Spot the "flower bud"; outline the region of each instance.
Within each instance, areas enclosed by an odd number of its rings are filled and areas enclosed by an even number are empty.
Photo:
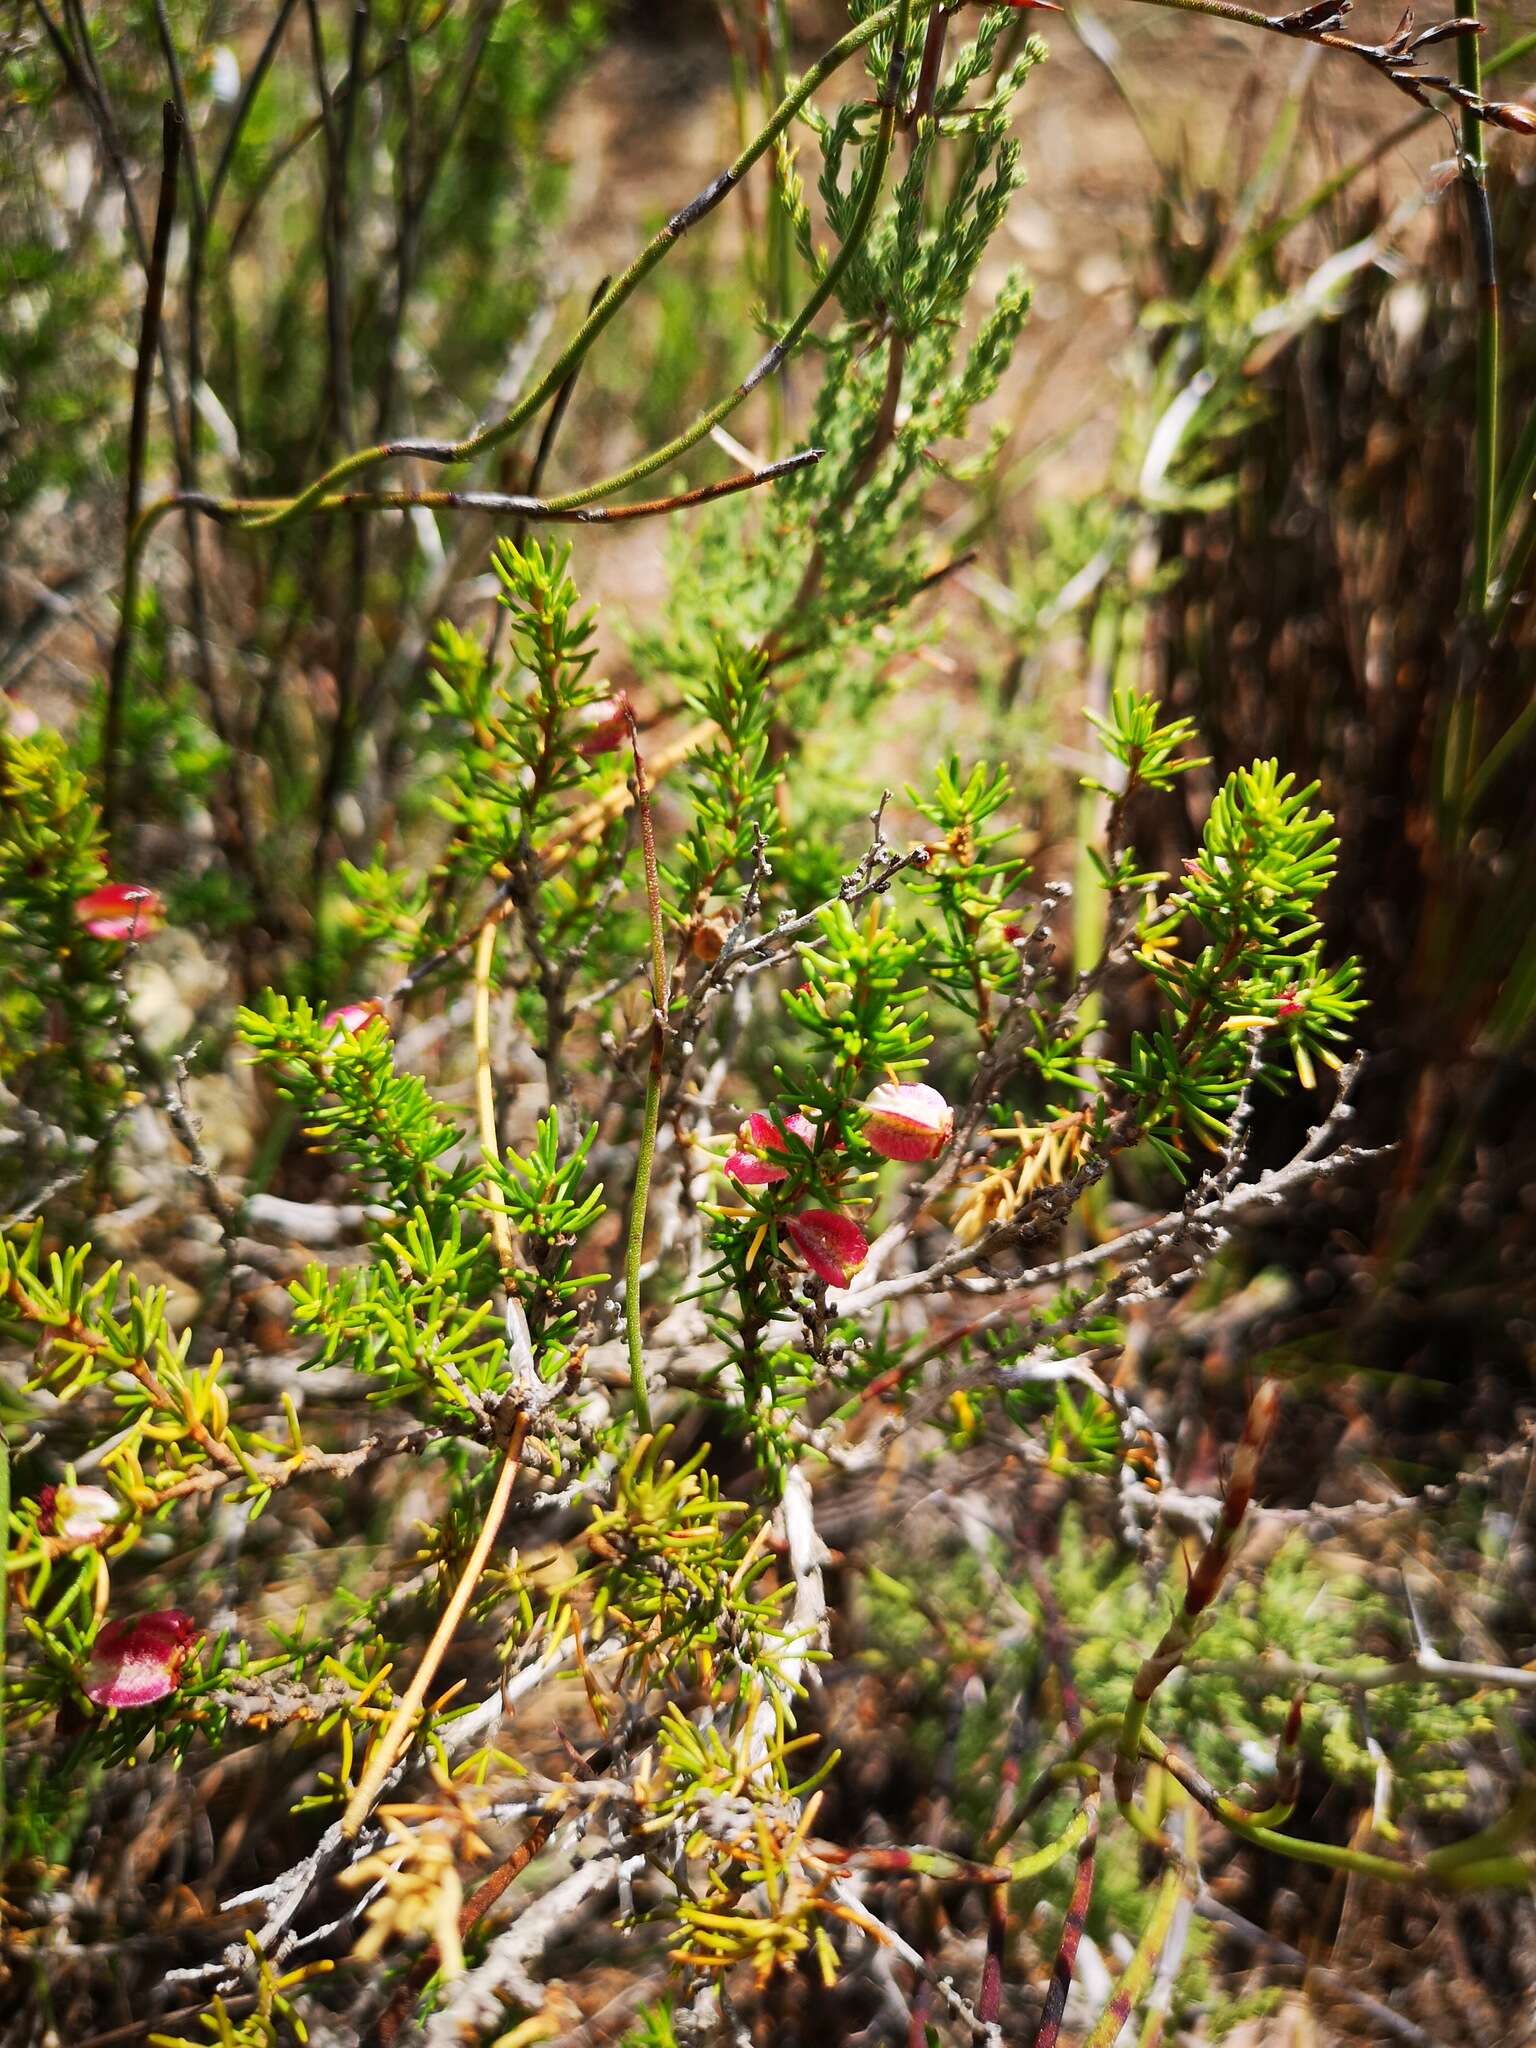
[[[846,1215],[831,1210],[809,1210],[789,1218],[784,1226],[785,1233],[795,1250],[814,1273],[833,1287],[845,1289],[868,1257],[869,1245],[861,1229]]]
[[[615,694],[588,707],[586,727],[576,749],[582,758],[594,758],[617,750],[625,744],[629,732],[632,713],[627,693],[620,691]]]
[[[109,942],[135,942],[161,928],[164,922],[164,905],[157,892],[142,884],[120,883],[106,885],[75,900],[74,914],[90,936]]]
[[[371,998],[355,1000],[327,1011],[322,1019],[322,1027],[331,1035],[359,1035],[373,1020],[386,1018],[384,1006],[381,1000]]]
[[[771,1117],[761,1112],[753,1112],[740,1126],[737,1136],[737,1148],[726,1158],[724,1172],[744,1186],[762,1186],[776,1184],[788,1179],[788,1169],[772,1163],[762,1155],[787,1151],[780,1130]],[[814,1142],[816,1132],[814,1124],[802,1114],[795,1112],[783,1117],[783,1130],[808,1145]]]
[[[948,1144],[953,1133],[954,1114],[941,1093],[924,1083],[885,1083],[876,1088],[866,1100],[863,1135],[867,1143],[883,1157],[908,1163],[936,1159]]]
[[[41,1533],[71,1547],[92,1544],[120,1518],[120,1503],[110,1491],[98,1486],[65,1484],[42,1488],[38,1497],[38,1528]]]
[[[182,1667],[191,1645],[201,1633],[191,1616],[179,1610],[163,1610],[120,1620],[103,1627],[92,1646],[86,1696],[99,1706],[134,1708],[150,1705],[176,1691]]]

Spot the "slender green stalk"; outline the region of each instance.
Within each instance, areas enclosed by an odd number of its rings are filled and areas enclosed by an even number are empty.
[[[1536,485],[1536,408],[1531,409],[1498,492],[1493,521],[1492,545],[1495,556],[1512,523],[1518,518],[1526,529],[1514,555],[1506,565],[1495,629],[1524,568],[1529,549],[1532,490]],[[1536,48],[1536,31],[1508,46],[1483,66],[1483,78],[1490,76],[1512,58]]]
[[[1194,1804],[1186,1801],[1183,1816],[1183,1861],[1191,1877],[1177,1902],[1167,1938],[1163,1944],[1152,1986],[1146,2000],[1137,2048],[1159,2048],[1164,2039],[1176,1982],[1185,1956],[1194,1910],[1194,1895],[1197,1888],[1198,1816]]]
[[[1092,856],[1102,837],[1108,804],[1101,792],[1085,783],[1077,799],[1078,848],[1073,877],[1073,972],[1079,976],[1087,975],[1098,962],[1107,926],[1108,894]],[[1084,711],[1095,716],[1106,716],[1126,640],[1140,641],[1133,628],[1127,633],[1127,608],[1118,589],[1108,592],[1095,611],[1089,635]],[[1089,994],[1078,1013],[1089,1027],[1099,1022],[1099,1006],[1096,994]],[[1090,726],[1087,737],[1092,744],[1098,736]]]
[[[652,1422],[645,1376],[641,1319],[640,1284],[647,1204],[654,1157],[663,1079],[669,988],[658,866],[649,791],[632,711],[627,716],[635,777],[635,801],[640,830],[651,938],[652,1033],[648,1077],[636,1163],[626,1251],[625,1282],[625,1324],[631,1384],[640,1428],[649,1434]]]
[[[1525,509],[1532,495],[1532,488],[1536,481],[1536,406],[1528,415],[1500,487],[1495,512],[1495,543],[1503,535],[1517,511]]]
[[[1078,1849],[1097,1825],[1097,1803],[1095,1797],[1077,1811],[1059,1836],[1031,1855],[1009,1865],[1010,1880],[1015,1883],[1029,1881],[1053,1867],[1068,1854]]]
[[[1456,1894],[1488,1890],[1517,1890],[1527,1893],[1536,1875],[1536,1861],[1528,1854],[1524,1856],[1510,1855],[1491,1858],[1475,1865],[1458,1866],[1438,1880],[1442,1889]]]
[[[1085,1798],[1085,1805],[1074,1813],[1059,1835],[1026,1856],[1007,1862],[980,1862],[936,1850],[899,1848],[858,1850],[848,1859],[849,1867],[879,1875],[932,1877],[944,1883],[986,1886],[1009,1885],[1027,1882],[1045,1873],[1082,1844],[1094,1822],[1095,1809],[1091,1800]],[[1097,1793],[1098,1773],[1091,1769],[1086,1773],[1090,1793]]]
[[[1342,1872],[1377,1878],[1390,1883],[1456,1891],[1530,1882],[1530,1858],[1513,1854],[1514,1846],[1536,1834],[1536,1791],[1518,1797],[1507,1813],[1485,1830],[1413,1863],[1344,1845],[1314,1841],[1280,1832],[1261,1815],[1247,1818],[1235,1803],[1223,1801],[1215,1817],[1238,1838],[1275,1853]],[[1182,1785],[1198,1797],[1206,1789],[1198,1774],[1174,1756],[1156,1736],[1144,1729],[1141,1738],[1141,1754],[1169,1769]]]
[[[1496,587],[1497,593],[1488,618],[1488,637],[1495,640],[1505,624],[1513,598],[1520,589],[1536,546],[1536,506],[1527,493],[1514,505],[1511,524],[1515,526],[1515,537],[1506,551],[1502,572]]]
[[[1143,1756],[1159,1764],[1212,1818],[1237,1829],[1257,1827],[1272,1829],[1283,1825],[1291,1817],[1299,1784],[1300,1766],[1294,1740],[1299,1730],[1299,1700],[1292,1712],[1278,1750],[1276,1768],[1278,1798],[1263,1810],[1252,1810],[1218,1792],[1189,1761],[1180,1756],[1150,1730],[1143,1730],[1140,1742]]]
[[[1344,1845],[1315,1841],[1287,1834],[1266,1826],[1242,1823],[1224,1816],[1224,1826],[1241,1839],[1290,1858],[1347,1873],[1377,1878],[1398,1885],[1428,1885],[1435,1881],[1425,1867]]]
[[[1531,1849],[1521,1847],[1536,1839],[1536,1788],[1518,1796],[1506,1813],[1488,1827],[1415,1863],[1340,1844],[1316,1841],[1282,1832],[1271,1822],[1289,1811],[1282,1804],[1256,1815],[1220,1795],[1144,1723],[1144,1713],[1136,1717],[1138,1757],[1163,1767],[1233,1836],[1276,1854],[1329,1869],[1445,1893],[1528,1885],[1536,1871]],[[1084,1767],[1076,1760],[1110,1735],[1123,1735],[1124,1717],[1106,1714],[1088,1723],[1073,1742],[1067,1758],[1048,1769],[1016,1803],[1002,1828],[995,1831],[985,1847],[993,1855],[1047,1794]],[[1154,1821],[1128,1798],[1121,1803],[1122,1817],[1151,1845],[1167,1854],[1169,1844]],[[1116,1753],[1117,1771],[1123,1767],[1122,1754]]]
[[[1448,1877],[1451,1872],[1471,1868],[1504,1854],[1536,1836],[1536,1786],[1527,1786],[1514,1799],[1505,1813],[1486,1827],[1460,1841],[1430,1853],[1425,1866],[1436,1877]]]
[[[1461,180],[1477,290],[1477,325],[1474,398],[1474,475],[1471,567],[1463,601],[1465,613],[1487,632],[1496,631],[1502,615],[1494,606],[1492,583],[1498,499],[1498,416],[1500,345],[1500,308],[1494,233],[1486,180],[1486,156],[1481,124],[1470,108],[1462,108],[1460,120]],[[1451,845],[1462,839],[1468,815],[1468,796],[1478,752],[1479,696],[1471,671],[1473,648],[1465,643],[1447,710],[1440,750],[1440,816],[1442,837]],[[1458,77],[1466,91],[1480,96],[1482,79],[1478,35],[1458,37]],[[1455,0],[1458,19],[1477,19],[1477,0]]]

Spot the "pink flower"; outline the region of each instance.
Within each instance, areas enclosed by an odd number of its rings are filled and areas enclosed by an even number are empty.
[[[153,1704],[176,1690],[187,1653],[201,1631],[190,1615],[178,1610],[164,1610],[111,1622],[98,1635],[90,1652],[90,1678],[85,1687],[87,1697],[100,1706],[134,1708]]]
[[[385,1019],[384,1005],[380,1000],[371,998],[355,1000],[326,1012],[322,1019],[322,1027],[332,1035],[342,1034],[355,1035],[360,1033],[375,1019]]]
[[[40,1532],[72,1547],[94,1543],[121,1516],[120,1504],[109,1491],[99,1486],[66,1484],[41,1488],[38,1498],[38,1526]]]
[[[141,884],[121,883],[106,885],[77,899],[74,905],[75,916],[92,937],[111,942],[134,942],[161,928],[164,921],[164,904],[155,891]]]
[[[834,1288],[845,1288],[868,1257],[869,1247],[864,1234],[852,1220],[839,1212],[827,1210],[809,1210],[789,1218],[783,1228],[794,1248],[812,1271]]]
[[[589,707],[589,723],[576,751],[584,758],[593,758],[616,750],[624,745],[629,733],[632,713],[627,693],[622,691]]]
[[[877,1087],[866,1100],[863,1135],[867,1143],[883,1157],[910,1163],[935,1159],[949,1142],[953,1131],[953,1112],[941,1093],[924,1083],[885,1083]]]
[[[761,1155],[768,1153],[786,1153],[784,1139],[771,1117],[755,1111],[740,1126],[737,1136],[738,1147],[725,1160],[725,1172],[744,1186],[760,1186],[780,1183],[788,1178],[788,1169],[771,1163]],[[784,1130],[807,1145],[814,1143],[816,1132],[814,1124],[802,1114],[794,1112],[782,1118]]]

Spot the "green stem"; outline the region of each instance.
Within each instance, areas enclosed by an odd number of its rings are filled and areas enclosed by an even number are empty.
[[[1064,1758],[1048,1768],[1028,1786],[1021,1788],[1006,1816],[999,1825],[995,1825],[986,1839],[987,1852],[995,1856],[1051,1792],[1063,1783],[1076,1779],[1097,1781],[1098,1773],[1082,1761],[1089,1749],[1105,1736],[1119,1733],[1123,1718],[1115,1713],[1094,1717],[1081,1729]]]
[[[1031,1855],[1009,1865],[1010,1882],[1016,1883],[1028,1881],[1044,1873],[1078,1847],[1087,1836],[1096,1819],[1096,1805],[1087,1804],[1077,1811],[1059,1836]]]
[[[1465,1893],[1474,1891],[1515,1889],[1526,1892],[1536,1877],[1536,1870],[1529,1856],[1506,1855],[1489,1859],[1474,1865],[1457,1865],[1439,1879],[1440,1888],[1452,1893]]]
[[[1528,1786],[1517,1795],[1506,1812],[1491,1824],[1459,1842],[1431,1852],[1425,1866],[1437,1878],[1449,1878],[1450,1873],[1483,1864],[1531,1839],[1536,1832],[1536,1786]]]
[[[941,1851],[925,1849],[872,1849],[854,1853],[849,1861],[851,1867],[883,1876],[904,1877],[931,1877],[944,1883],[994,1887],[1025,1883],[1047,1872],[1082,1843],[1095,1819],[1098,1772],[1087,1771],[1089,1798],[1073,1815],[1059,1834],[1030,1855],[1007,1862],[980,1862]]]
[[[1216,1817],[1236,1837],[1274,1853],[1342,1872],[1378,1878],[1390,1883],[1454,1892],[1528,1885],[1533,1877],[1530,1852],[1515,1853],[1517,1846],[1536,1834],[1536,1787],[1518,1796],[1504,1816],[1477,1834],[1433,1853],[1421,1863],[1410,1863],[1359,1849],[1285,1834],[1267,1823],[1269,1815],[1250,1816],[1234,1802],[1222,1800]],[[1088,1750],[1111,1733],[1120,1736],[1136,1705],[1133,1700],[1125,1715],[1101,1715],[1085,1726],[1072,1744],[1067,1758],[1049,1769],[1017,1802],[1004,1825],[986,1845],[992,1854]],[[1184,1766],[1154,1732],[1142,1725],[1137,1744],[1139,1756],[1170,1770],[1186,1790],[1205,1789],[1197,1773]],[[1129,1801],[1121,1806],[1123,1815],[1136,1831],[1165,1853],[1168,1846],[1158,1828]]]
[[[1171,1931],[1178,1902],[1187,1882],[1183,1866],[1172,1862],[1164,1874],[1152,1912],[1137,1948],[1121,1977],[1114,1994],[1085,2041],[1084,2048],[1113,2048],[1127,2020],[1149,1987],[1157,1963]]]
[[[1520,589],[1536,543],[1536,507],[1527,494],[1515,506],[1512,513],[1518,516],[1515,539],[1507,550],[1495,600],[1488,619],[1488,639],[1496,640],[1504,625],[1513,599]]]
[[[640,1304],[640,1282],[647,1202],[657,1133],[661,1088],[660,1064],[652,1055],[638,1149],[626,1254],[625,1322],[630,1378],[639,1426],[645,1434],[651,1431],[652,1421],[645,1377]],[[660,1017],[653,1018],[653,1040],[662,1027]]]
[[[1496,538],[1504,534],[1516,512],[1528,504],[1536,479],[1536,406],[1528,415],[1499,491],[1495,514]]]
[[[1120,1724],[1116,1750],[1116,1789],[1118,1802],[1122,1808],[1129,1806],[1136,1762],[1141,1754],[1145,1735],[1145,1726],[1151,1697],[1141,1698],[1133,1691],[1129,1698]]]

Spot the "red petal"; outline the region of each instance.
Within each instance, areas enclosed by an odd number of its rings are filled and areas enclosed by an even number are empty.
[[[788,1219],[784,1229],[791,1243],[810,1269],[831,1286],[844,1289],[868,1257],[869,1246],[864,1234],[852,1220],[838,1211],[810,1210]]]

